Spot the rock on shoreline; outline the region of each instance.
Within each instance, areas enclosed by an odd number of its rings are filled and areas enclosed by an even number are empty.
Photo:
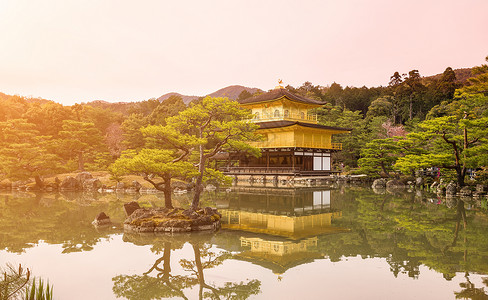
[[[98,214],[95,219],[92,223],[95,226],[101,226],[108,225],[112,224],[110,219],[108,215],[107,215],[103,212],[102,212]]]

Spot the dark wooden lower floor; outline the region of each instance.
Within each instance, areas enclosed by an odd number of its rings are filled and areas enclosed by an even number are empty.
[[[222,167],[218,169],[227,175],[278,175],[301,176],[320,176],[336,174],[341,172],[330,170],[302,170],[301,168],[297,167],[292,168],[288,167],[252,167],[245,166],[241,167]]]
[[[226,174],[231,175],[247,174],[252,175],[289,175],[298,176],[305,175],[318,176],[339,173],[332,169],[332,151],[328,150],[307,148],[275,148],[271,149],[261,149],[261,157],[256,157],[250,156],[243,153],[226,153],[226,159],[220,159],[218,163],[219,169]]]

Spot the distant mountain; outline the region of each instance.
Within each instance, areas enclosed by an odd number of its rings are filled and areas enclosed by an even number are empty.
[[[237,99],[239,95],[242,91],[246,90],[250,93],[253,94],[260,89],[255,88],[251,88],[238,85],[233,85],[218,90],[207,95],[213,97],[226,97],[233,100]],[[182,97],[183,102],[186,104],[190,103],[192,100],[200,98],[202,96],[191,96],[183,95],[178,93],[172,92],[173,93],[168,93],[161,96],[156,99],[162,102],[167,99],[171,96],[178,96]]]
[[[259,90],[256,88],[251,88],[238,85],[233,85],[221,89],[208,95],[208,96],[215,97],[228,97],[228,98],[233,100],[237,99],[239,95],[243,90],[247,90],[249,93],[253,94]]]
[[[171,92],[163,95],[156,99],[161,102],[167,99],[172,96],[178,96],[182,98],[183,101],[187,106],[192,100],[200,98],[199,96],[193,96],[183,95],[175,92]]]
[[[460,69],[455,69],[453,70],[456,76],[456,81],[464,84],[467,80],[468,78],[473,77],[471,70],[473,68],[462,68]],[[432,79],[437,80],[441,78],[442,74],[442,73],[434,75],[424,77],[427,79]]]

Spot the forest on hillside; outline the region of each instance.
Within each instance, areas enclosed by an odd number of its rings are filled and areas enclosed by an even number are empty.
[[[344,150],[335,154],[334,164],[343,171],[365,173],[375,176],[392,176],[400,173],[411,174],[417,170],[432,167],[443,168],[445,174],[463,183],[468,170],[478,170],[478,180],[485,180],[486,168],[488,157],[487,131],[488,117],[488,66],[484,64],[469,70],[463,69],[457,74],[450,66],[437,76],[422,77],[418,70],[411,70],[406,73],[396,72],[390,77],[388,86],[372,87],[344,87],[337,83],[325,87],[307,82],[298,87],[286,86],[289,91],[306,97],[323,101],[324,105],[316,110],[320,124],[352,128],[352,134],[335,136],[335,142],[343,143]],[[202,102],[202,97],[186,105],[181,97],[174,95],[163,101],[152,99],[139,102],[121,103],[111,103],[100,101],[65,106],[49,100],[8,95],[0,93],[0,158],[3,162],[0,167],[0,181],[7,180],[11,181],[33,179],[41,187],[45,176],[79,170],[113,170],[114,163],[128,153],[138,153],[152,147],[147,128],[151,126],[166,126],[168,119]],[[237,98],[244,99],[254,95],[244,89]],[[195,160],[194,155],[188,155],[187,161]]]

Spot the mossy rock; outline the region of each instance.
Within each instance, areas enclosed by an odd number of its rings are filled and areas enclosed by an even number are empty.
[[[218,230],[221,226],[220,222],[221,216],[216,209],[206,208],[202,210],[195,211],[179,209],[141,208],[133,212],[124,222],[124,232],[167,232],[169,233],[180,232]]]

